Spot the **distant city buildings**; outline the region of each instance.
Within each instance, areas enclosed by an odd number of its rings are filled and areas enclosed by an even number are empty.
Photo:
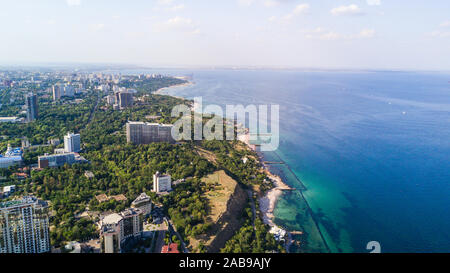
[[[49,211],[47,203],[39,200],[34,197],[24,197],[20,200],[16,200],[0,203],[0,253],[43,253],[50,252],[49,223],[48,217]]]
[[[61,99],[61,97],[74,97],[75,95],[75,89],[73,86],[69,85],[59,84],[57,84],[52,86],[52,90],[53,100],[56,101]]]
[[[125,250],[128,244],[134,240],[139,238],[142,236],[143,228],[143,216],[144,214],[142,210],[134,208],[130,208],[120,213],[114,213],[106,216],[100,221],[101,231],[101,237],[102,253],[119,253]]]
[[[126,125],[127,142],[135,144],[149,144],[155,142],[161,142],[176,143],[172,136],[172,131],[173,125],[165,125],[156,123],[134,122],[128,122]]]
[[[170,175],[163,175],[158,172],[155,173],[153,177],[153,191],[157,193],[166,192],[168,192],[172,190],[171,177]]]
[[[80,134],[77,134],[69,133],[65,136],[64,137],[64,149],[66,153],[70,153],[74,152],[77,153],[81,151],[81,139]]]
[[[132,203],[131,207],[134,208],[139,209],[144,212],[142,213],[146,216],[150,214],[152,209],[152,205],[150,197],[147,194],[143,193],[137,197]]]
[[[36,95],[32,93],[28,93],[25,98],[27,115],[27,121],[30,122],[31,122],[37,119],[38,117],[38,104],[37,97]]]

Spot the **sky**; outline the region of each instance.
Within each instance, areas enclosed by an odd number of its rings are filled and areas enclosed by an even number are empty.
[[[245,0],[7,0],[0,0],[0,64],[65,63],[104,63],[186,67],[207,66],[262,66],[269,67],[371,69],[450,70],[450,0]]]

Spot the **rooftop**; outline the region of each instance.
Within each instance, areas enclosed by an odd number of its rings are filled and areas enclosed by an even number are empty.
[[[161,253],[181,253],[178,250],[178,244],[172,243],[170,245],[166,245],[162,247],[162,249]]]
[[[143,193],[137,197],[132,203],[134,205],[144,202],[148,202],[150,201],[150,197],[145,193]]]
[[[9,201],[0,203],[0,209],[8,209],[16,207],[37,203],[40,201],[35,197],[30,196],[26,196],[22,198],[23,199]],[[39,202],[43,205],[46,205],[46,202],[44,201]]]
[[[107,224],[105,225],[112,224],[116,224],[120,222],[123,219],[122,216],[116,213],[112,213],[114,214],[110,214],[104,217],[102,221],[102,224]]]

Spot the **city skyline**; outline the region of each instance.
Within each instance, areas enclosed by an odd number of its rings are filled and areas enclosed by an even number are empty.
[[[101,63],[169,67],[237,66],[295,68],[360,69],[450,70],[450,57],[447,52],[450,45],[450,18],[448,12],[450,5],[447,1],[436,1],[431,5],[418,1],[354,0],[322,1],[294,0],[238,0],[210,3],[202,0],[194,1],[171,0],[135,1],[133,5],[123,6],[120,1],[47,0],[39,1],[22,0],[4,3],[0,16],[0,21],[4,27],[0,32],[3,38],[0,50],[9,54],[0,55],[0,65],[17,65],[63,63]]]

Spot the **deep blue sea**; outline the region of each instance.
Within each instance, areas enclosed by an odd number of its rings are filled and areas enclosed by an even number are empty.
[[[165,93],[190,98],[201,96],[206,103],[224,104],[280,104],[281,145],[275,153],[266,153],[267,158],[282,160],[287,164],[270,167],[298,190],[285,193],[278,203],[275,212],[276,222],[287,229],[305,231],[303,252],[368,252],[365,247],[369,241],[379,241],[382,252],[450,252],[450,74],[415,72],[334,72],[219,70],[204,71],[165,71],[173,75],[183,75],[194,73],[194,86],[171,88]]]

